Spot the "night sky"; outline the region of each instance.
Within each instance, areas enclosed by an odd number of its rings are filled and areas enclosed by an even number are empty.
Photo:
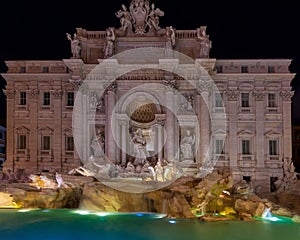
[[[296,1],[281,1],[277,3],[273,1],[254,0],[248,1],[223,1],[219,2],[208,0],[199,2],[200,7],[195,5],[196,0],[149,0],[165,12],[165,16],[160,18],[160,27],[172,26],[177,29],[195,29],[201,25],[206,25],[208,34],[213,43],[210,57],[220,59],[255,59],[282,58],[294,60],[291,67],[291,72],[300,72],[300,54],[299,19],[299,9],[296,5]],[[68,0],[53,0],[49,1],[33,0],[10,1],[6,0],[1,2],[0,22],[1,26],[0,55],[0,73],[6,72],[4,60],[59,60],[71,57],[69,42],[66,38],[66,32],[73,34],[78,26],[90,30],[105,30],[108,26],[116,27],[120,26],[119,20],[114,13],[120,9],[122,3],[129,7],[131,0],[114,0],[106,1],[100,0],[96,1],[86,0],[79,4]],[[295,83],[300,81],[297,75],[292,84],[296,94],[293,99],[293,118],[295,123],[300,123],[300,118],[297,113],[297,102],[300,102],[300,84]],[[4,97],[1,90],[0,97],[0,119],[5,117],[5,104]],[[4,88],[5,82],[1,77],[0,82],[0,88]]]

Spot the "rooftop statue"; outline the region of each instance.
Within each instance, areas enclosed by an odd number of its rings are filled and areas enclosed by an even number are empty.
[[[159,9],[160,8],[155,8],[155,4],[151,4],[151,8],[148,0],[144,1],[145,0],[133,0],[129,7],[129,12],[124,4],[122,4],[122,9],[116,12],[116,16],[121,19],[120,20],[121,25],[120,30],[128,34],[132,34],[133,29],[135,34],[142,35],[148,33],[154,33],[160,29],[159,24],[159,17],[164,16],[164,12]]]
[[[132,17],[130,12],[129,12],[124,4],[122,4],[122,9],[117,12],[116,11],[116,15],[119,19],[120,18],[121,27],[120,28],[123,32],[127,31],[128,33],[132,33]]]
[[[113,55],[114,47],[115,36],[114,29],[112,28],[108,28],[106,32],[105,46],[103,50],[104,52],[104,57],[107,58],[111,57]]]
[[[197,38],[199,39],[201,48],[200,49],[200,58],[209,58],[209,53],[212,46],[212,43],[209,38],[209,35],[206,34],[206,26],[201,26],[201,27],[197,29]]]
[[[71,57],[76,58],[80,58],[80,53],[81,49],[80,42],[79,38],[78,38],[76,33],[75,32],[72,39],[71,34],[67,33],[66,32],[67,38],[70,41],[71,45],[71,52],[73,56]]]

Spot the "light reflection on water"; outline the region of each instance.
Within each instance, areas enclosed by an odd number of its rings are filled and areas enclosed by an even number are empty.
[[[171,219],[167,218],[163,215],[159,215],[147,213],[139,213],[131,214],[127,213],[119,214],[113,214],[102,212],[95,212],[79,210],[58,209],[54,210],[45,210],[33,209],[30,211],[8,210],[0,210],[0,233],[1,239],[12,240],[18,239],[43,240],[95,240],[115,240],[119,239],[126,240],[195,240],[222,240],[280,240],[284,239],[289,240],[295,240],[300,239],[300,224],[288,222],[264,222],[260,221],[254,222],[237,221],[219,222],[202,222],[197,220]]]

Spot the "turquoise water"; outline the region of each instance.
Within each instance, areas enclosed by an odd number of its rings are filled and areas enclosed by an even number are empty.
[[[38,209],[29,211],[7,210],[0,210],[0,239],[11,240],[19,239],[38,240],[97,240],[171,240],[261,240],[300,240],[300,224],[296,224],[289,221],[276,221],[278,222],[266,221],[249,222],[243,221],[203,222],[196,220],[186,220],[170,219],[163,216],[149,213],[121,214],[113,214],[64,209],[48,210],[41,210]]]

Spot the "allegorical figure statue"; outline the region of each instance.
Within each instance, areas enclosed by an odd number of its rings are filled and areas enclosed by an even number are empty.
[[[166,31],[166,40],[167,38],[166,47],[168,49],[172,49],[176,43],[175,32],[175,31],[172,26],[171,26],[167,28]]]
[[[157,30],[156,31],[160,29],[159,24],[159,17],[164,16],[164,12],[159,9],[160,8],[155,8],[155,6],[152,2],[151,9],[151,10],[148,16],[148,21],[147,23],[149,27],[149,31],[153,30]]]
[[[192,132],[188,129],[186,131],[186,135],[182,138],[180,146],[181,154],[182,159],[193,159],[194,157],[194,152],[195,136],[195,135],[190,133]]]
[[[70,41],[71,45],[71,49],[72,57],[75,58],[80,58],[80,50],[81,52],[80,40],[78,38],[76,33],[75,32],[72,39],[71,34],[67,33],[66,32],[67,38]]]
[[[111,57],[113,55],[114,47],[115,36],[114,29],[112,28],[108,28],[106,32],[106,36],[104,50],[104,57],[107,58]]]
[[[201,27],[197,29],[197,38],[199,39],[200,43],[200,58],[209,58],[209,53],[212,46],[212,43],[209,38],[209,35],[206,34],[206,26],[201,26]]]
[[[101,130],[102,129],[98,128],[96,130],[96,137],[92,140],[91,147],[93,150],[93,156],[96,157],[101,157],[103,155],[104,151],[104,137],[102,133],[101,134]]]
[[[137,130],[133,132],[133,135],[132,140],[134,144],[134,149],[135,159],[133,164],[136,166],[139,165],[143,165],[146,163],[147,159],[147,155],[146,145],[147,143],[142,133],[142,129],[138,128]]]
[[[115,13],[115,14],[120,20],[121,25],[120,30],[122,30],[124,33],[126,30],[131,33],[132,31],[132,17],[130,12],[129,12],[124,4],[122,4],[122,9]]]

